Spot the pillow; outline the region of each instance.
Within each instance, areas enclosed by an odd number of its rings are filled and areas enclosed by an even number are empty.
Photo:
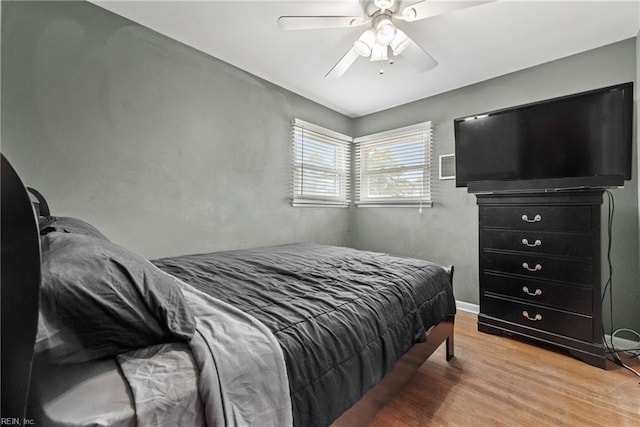
[[[40,296],[40,314],[34,355],[39,359],[54,363],[76,363],[114,356],[120,353],[155,344],[179,340],[188,341],[192,338],[195,328],[195,319],[182,294],[177,279],[163,272],[143,258],[108,241],[81,234],[50,232],[41,238],[42,254],[42,280]]]
[[[95,227],[79,219],[68,217],[61,217],[48,216],[44,217],[40,217],[39,224],[40,234],[43,235],[53,231],[79,234],[99,238],[105,240],[109,240]]]

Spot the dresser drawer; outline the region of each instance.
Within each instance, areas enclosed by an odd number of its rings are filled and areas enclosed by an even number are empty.
[[[484,206],[480,208],[479,213],[480,224],[485,227],[492,227],[523,230],[582,232],[590,233],[592,224],[590,207],[575,206],[571,207],[521,205],[523,206]]]
[[[589,234],[581,234],[554,232],[488,229],[482,230],[482,244],[484,249],[499,249],[524,252],[535,254],[544,254],[568,257],[591,258],[592,254],[592,236]]]
[[[536,255],[503,253],[488,251],[482,251],[481,256],[481,272],[486,272],[489,270],[495,272],[521,275],[536,279],[549,279],[557,281],[581,284],[591,286],[593,278],[593,263],[588,261],[565,259],[558,259]]]
[[[529,304],[517,302],[485,295],[481,300],[481,312],[489,316],[495,317],[507,321],[584,341],[593,341],[593,321],[591,317],[538,306],[533,304]]]
[[[513,277],[489,273],[484,273],[482,280],[483,292],[520,299],[524,302],[553,307],[567,311],[579,313],[587,315],[591,315],[593,311],[593,292],[591,288],[562,285],[545,281]]]

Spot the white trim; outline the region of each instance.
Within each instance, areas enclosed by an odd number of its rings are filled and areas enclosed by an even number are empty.
[[[638,342],[619,337],[615,337],[615,349],[623,351],[621,350],[629,349],[629,351],[638,351]],[[610,346],[612,345],[612,338],[610,334],[605,334],[606,343]]]
[[[479,314],[479,305],[471,303],[456,300],[456,306],[458,310],[468,312],[474,314]]]
[[[353,143],[353,138],[347,135],[323,127],[297,118],[293,118],[293,125],[310,130],[329,137],[343,140],[346,142]]]
[[[380,139],[384,139],[390,137],[390,136],[394,137],[400,134],[408,133],[413,132],[423,132],[425,128],[432,128],[432,121],[426,121],[424,122],[415,124],[403,127],[380,132],[363,136],[358,137],[353,139],[353,143],[365,143],[371,141],[376,141]]]
[[[291,207],[311,207],[315,208],[319,207],[336,208],[344,208],[349,207],[349,202],[334,202],[328,201],[324,202],[315,200],[296,200],[291,202]]]
[[[364,207],[382,207],[386,206],[407,207],[419,206],[424,207],[431,207],[431,178],[433,171],[432,156],[433,130],[431,121],[425,122],[355,138],[354,139],[355,150],[354,157],[355,195],[355,204]],[[410,179],[402,178],[403,182],[410,185],[411,196],[404,196],[391,197],[390,190],[382,188],[380,194],[371,195],[369,190],[370,178],[386,180],[396,175],[400,177],[408,175]],[[380,149],[382,154],[388,151],[394,153],[392,159],[395,164],[386,166],[382,163],[378,165],[370,165],[368,159],[372,152],[376,153]],[[420,182],[420,187],[415,186]]]
[[[291,128],[292,145],[291,150],[292,171],[291,192],[291,203],[293,207],[346,207],[350,204],[351,176],[351,146],[352,138],[342,134],[302,120],[293,118]],[[313,160],[315,154],[321,161]]]
[[[355,202],[356,206],[365,208],[369,207],[382,208],[404,208],[427,207],[432,207],[434,203],[430,200],[418,200],[414,201],[408,200],[395,200],[386,202],[382,200],[373,201]]]

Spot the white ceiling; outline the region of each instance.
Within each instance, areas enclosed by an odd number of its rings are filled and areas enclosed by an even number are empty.
[[[536,0],[522,1],[500,0],[410,23],[401,21],[396,24],[439,62],[438,67],[420,74],[400,57],[393,65],[383,64],[385,74],[379,75],[380,63],[361,58],[339,79],[324,79],[325,75],[346,52],[366,27],[281,32],[277,24],[278,17],[285,15],[334,15],[363,16],[360,0],[344,0],[248,1],[244,0],[190,1],[115,1],[91,0],[97,5],[184,43],[262,78],[351,117],[361,116],[595,48],[634,37],[638,34],[640,17],[638,0],[614,1],[556,1]],[[406,6],[419,0],[405,0]]]

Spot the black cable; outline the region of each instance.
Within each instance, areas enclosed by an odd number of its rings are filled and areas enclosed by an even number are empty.
[[[615,210],[615,204],[613,195],[609,190],[605,190],[608,200],[608,207],[607,230],[608,237],[607,252],[607,260],[609,272],[607,281],[605,284],[601,299],[601,304],[604,305],[604,300],[608,290],[609,298],[610,332],[611,340],[611,346],[607,341],[604,332],[604,321],[602,326],[603,334],[603,341],[608,353],[613,357],[613,361],[607,357],[607,359],[620,366],[628,370],[640,378],[640,373],[635,370],[624,363],[619,354],[625,351],[616,349],[613,340],[613,296],[612,292],[613,278],[613,265],[611,259],[613,221]]]
[[[613,214],[614,216],[615,207],[613,197],[609,190],[605,190],[608,200],[607,235],[608,239],[607,248],[608,275],[608,279],[605,284],[601,297],[601,304],[604,305],[606,295],[608,290],[609,295],[610,311],[609,309],[611,329],[613,326],[613,311],[612,292],[613,270],[611,259],[612,236]],[[615,349],[610,348],[608,343],[604,334],[605,327],[603,321],[603,341],[608,353],[612,354],[614,359],[613,362],[619,365],[619,361]]]

